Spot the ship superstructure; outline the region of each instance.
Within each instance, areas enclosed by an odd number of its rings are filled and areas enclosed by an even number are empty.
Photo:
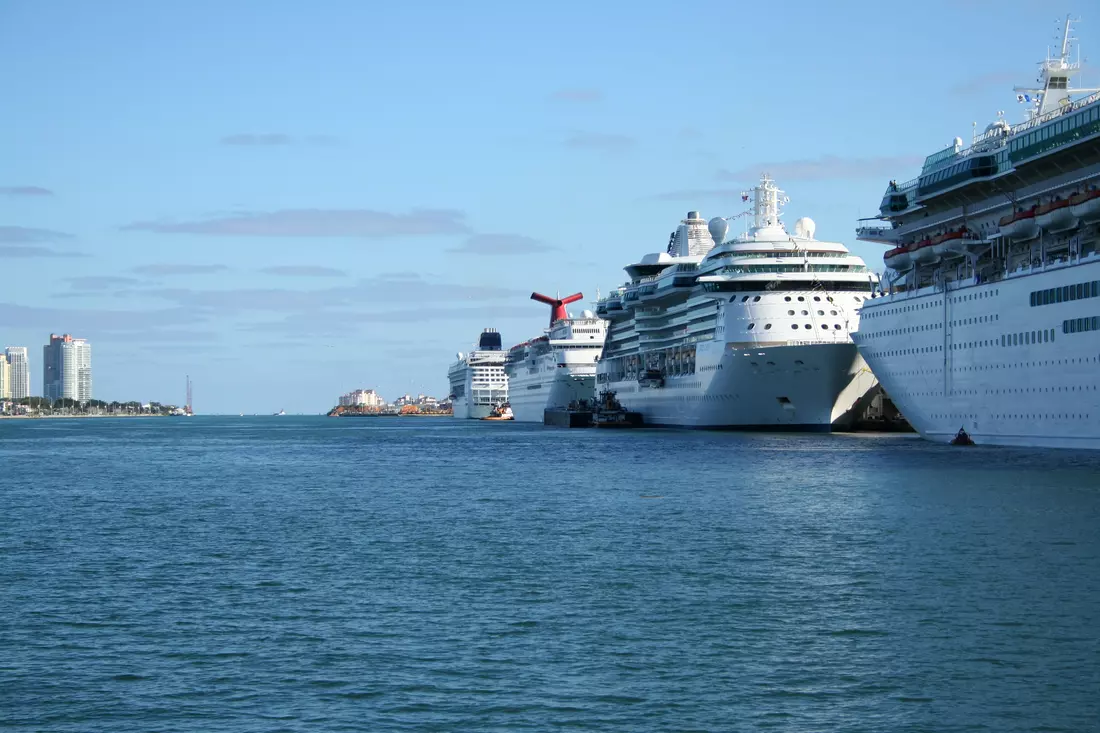
[[[877,276],[842,244],[816,240],[813,220],[799,218],[791,234],[781,222],[781,208],[789,200],[767,174],[753,190],[742,193],[742,202],[752,201],[752,208],[736,216],[706,220],[691,210],[671,236],[666,251],[647,255],[625,269],[630,280],[597,304],[596,316],[609,319],[608,335],[598,367],[597,389],[613,389],[626,409],[641,413],[647,424],[688,427],[829,430],[847,424],[876,384],[850,337],[858,322],[858,309],[877,285]],[[745,233],[726,240],[730,220],[750,217],[751,225]]]
[[[966,148],[958,137],[950,147],[928,156],[919,177],[901,185],[890,181],[876,222],[863,222],[856,234],[863,239],[892,245],[883,260],[890,269],[883,294],[865,303],[856,344],[887,392],[911,424],[927,439],[947,442],[962,428],[976,443],[1100,448],[1100,257],[1097,246],[1100,223],[1100,89],[1073,88],[1081,63],[1071,60],[1071,21],[1067,19],[1059,54],[1040,63],[1038,87],[1016,88],[1017,99],[1026,106],[1025,121],[1011,126],[1001,116]]]
[[[585,309],[578,318],[567,313],[566,305],[581,300],[581,292],[564,298],[553,298],[534,292],[530,298],[551,306],[550,325],[543,335],[511,347],[504,366],[509,379],[510,402],[515,420],[543,423],[545,409],[565,409],[573,402],[595,399],[596,363],[603,348],[606,324],[591,311]]]
[[[459,352],[456,361],[449,367],[448,376],[454,417],[465,419],[481,419],[489,416],[492,411],[508,402],[509,390],[508,378],[504,370],[506,354],[502,349],[501,334],[492,328],[486,328],[480,336],[476,348],[467,354]]]

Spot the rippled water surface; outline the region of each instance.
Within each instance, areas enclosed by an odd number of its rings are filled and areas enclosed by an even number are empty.
[[[437,419],[213,418],[0,421],[0,729],[15,731],[504,731],[557,729],[643,731],[1097,731],[1100,724],[1100,456],[1082,453],[932,446],[906,436],[784,436],[662,431],[612,432]]]

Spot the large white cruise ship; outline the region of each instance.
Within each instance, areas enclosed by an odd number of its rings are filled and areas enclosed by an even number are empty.
[[[533,293],[530,298],[551,306],[550,325],[543,336],[518,344],[510,349],[504,366],[509,379],[510,404],[516,421],[543,422],[545,410],[549,408],[567,408],[570,402],[595,399],[596,363],[604,344],[605,322],[586,309],[579,318],[572,317],[564,306],[582,299],[583,295],[579,293],[560,299]]]
[[[966,148],[958,137],[953,145],[928,157],[919,177],[907,183],[889,185],[880,210],[882,221],[866,223],[856,232],[861,238],[895,245],[883,258],[889,269],[885,294],[865,303],[856,344],[894,402],[921,436],[934,441],[950,441],[962,428],[977,444],[1100,448],[1100,252],[1100,92],[1071,87],[1081,64],[1070,61],[1070,23],[1067,19],[1060,55],[1041,61],[1038,88],[1016,88],[1017,98],[1028,107],[1025,122],[1013,126],[999,118]]]
[[[494,329],[487,328],[481,333],[476,349],[466,354],[459,352],[456,360],[449,368],[448,374],[454,418],[477,419],[488,417],[494,408],[504,405],[508,400],[508,378],[504,371],[505,353],[502,349],[501,334]]]
[[[709,224],[692,210],[672,235],[666,251],[645,256],[641,261],[624,268],[631,280],[597,305],[597,315],[609,319],[608,335],[598,369],[598,390],[611,389],[627,409],[641,413],[646,424],[707,428],[828,430],[844,426],[860,411],[876,383],[849,336],[858,324],[858,309],[877,284],[877,276],[841,244],[815,240],[813,221],[799,218],[791,235],[780,221],[781,208],[788,200],[766,174],[752,191],[742,194],[742,202],[752,199],[752,209],[734,217],[710,219]],[[730,219],[752,216],[748,232],[726,241]]]

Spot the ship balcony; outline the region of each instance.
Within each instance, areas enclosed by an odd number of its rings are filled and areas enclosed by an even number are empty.
[[[899,232],[891,223],[876,219],[862,220],[856,229],[856,235],[859,240],[893,245],[897,245],[900,237]]]

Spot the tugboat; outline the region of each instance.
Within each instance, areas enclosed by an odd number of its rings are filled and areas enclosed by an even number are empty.
[[[598,428],[623,428],[638,427],[642,425],[642,417],[640,413],[627,411],[615,397],[616,391],[604,390],[600,394],[593,408],[591,420],[593,425]]]
[[[510,421],[515,419],[509,403],[506,402],[494,408],[493,408],[488,416],[481,418],[481,420],[490,421]]]
[[[951,445],[962,446],[971,446],[976,445],[967,432],[962,427],[950,442]]]

